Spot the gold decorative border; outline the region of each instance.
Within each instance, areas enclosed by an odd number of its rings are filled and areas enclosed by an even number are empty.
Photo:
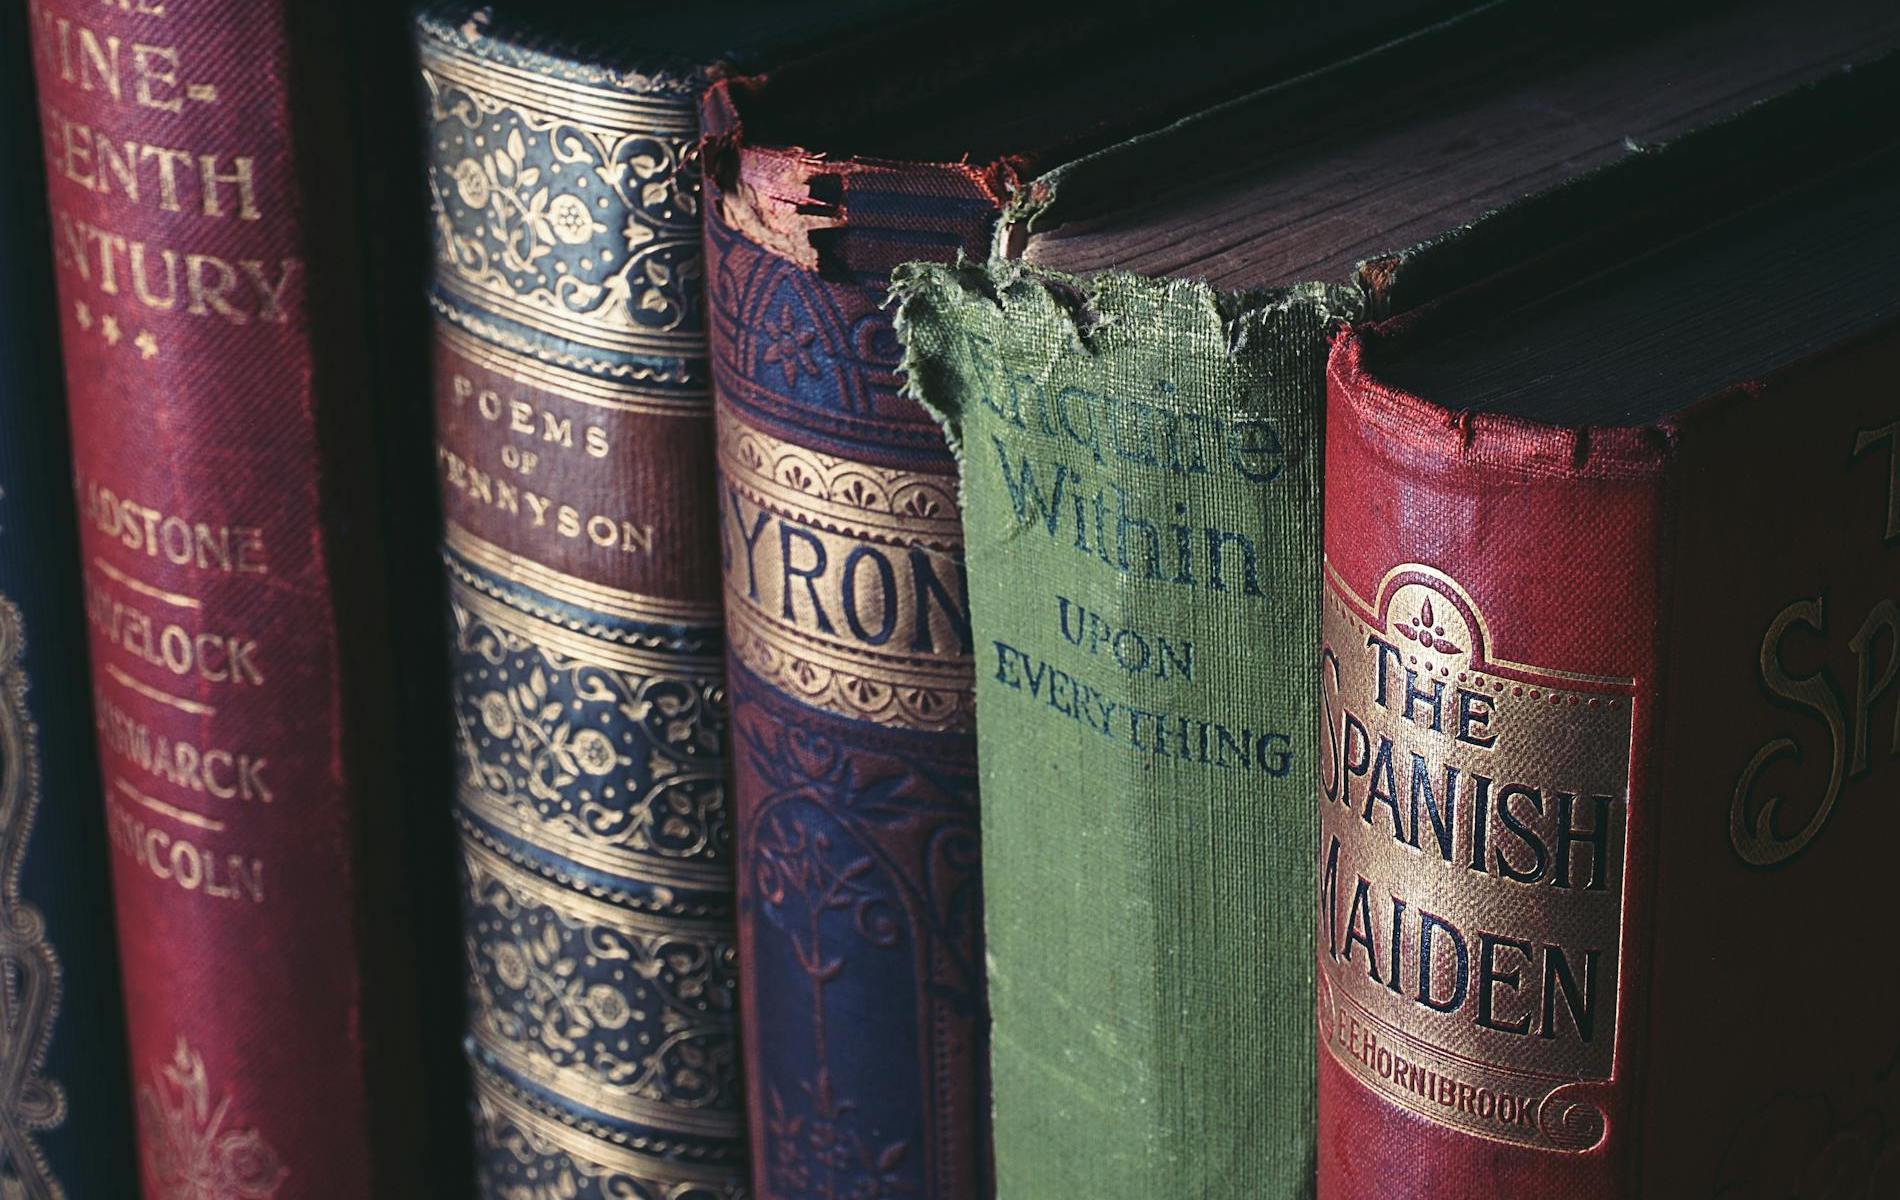
[[[534,356],[475,337],[455,324],[437,317],[436,337],[456,354],[484,370],[507,377],[546,394],[584,405],[625,413],[710,419],[713,410],[710,390],[703,384],[688,389],[681,387],[644,387],[635,382],[601,378],[544,362]]]
[[[676,915],[685,919],[717,921],[723,926],[732,920],[725,909],[701,902],[689,903],[666,889],[641,888],[641,881],[633,881],[631,890],[577,878],[560,869],[561,863],[534,863],[472,819],[466,811],[457,811],[454,818],[461,837],[475,842],[492,854],[501,856],[523,871],[538,874],[550,881],[550,886],[559,885],[604,903],[670,918]],[[729,900],[732,887],[729,880],[723,894]]]
[[[532,589],[555,600],[613,617],[653,624],[696,623],[717,624],[723,611],[718,601],[679,600],[618,589],[560,572],[485,540],[451,519],[446,522],[444,545],[467,562],[494,575]]]
[[[515,900],[548,909],[570,925],[613,930],[633,940],[728,942],[732,931],[727,923],[655,916],[602,901],[553,884],[521,868],[471,838],[462,841],[471,893],[479,894],[489,882],[503,889]],[[523,1045],[497,1036],[490,1022],[473,1021],[470,1033],[485,1052],[516,1076],[604,1113],[661,1128],[670,1128],[701,1136],[736,1137],[743,1135],[743,1118],[738,1112],[704,1111],[650,1099],[604,1081],[600,1075],[551,1062]]]
[[[468,303],[480,306],[544,335],[620,352],[658,354],[691,354],[703,347],[703,337],[700,331],[661,334],[636,332],[608,327],[596,322],[566,318],[523,302],[510,292],[477,283],[458,274],[438,272],[436,285]]]
[[[654,937],[681,935],[709,937],[730,935],[730,921],[646,913],[563,887],[513,862],[480,841],[464,837],[463,847],[472,869],[478,865],[483,876],[496,880],[516,895],[590,924],[610,926],[631,936]]]
[[[685,99],[658,100],[623,90],[597,87],[499,63],[438,40],[424,40],[420,55],[424,68],[467,90],[480,91],[509,103],[543,112],[559,112],[571,120],[617,133],[634,127],[646,132],[691,135],[697,132],[697,120],[691,102]]]
[[[732,657],[769,684],[811,706],[851,718],[891,727],[933,732],[965,731],[974,727],[973,679],[970,659],[896,659],[865,652],[847,652],[830,642],[819,642],[761,614],[733,589],[728,589],[727,644]]]
[[[760,507],[838,531],[901,544],[960,551],[963,542],[955,475],[886,468],[831,456],[784,441],[747,425],[723,409],[719,414],[717,436],[719,462],[727,482],[744,490]]]
[[[704,391],[710,386],[704,378],[694,378],[687,368],[694,364],[689,361],[674,360],[670,365],[682,368],[677,371],[654,367],[650,362],[591,357],[560,348],[538,344],[512,331],[483,320],[476,314],[449,304],[432,292],[428,297],[431,308],[440,321],[466,331],[489,343],[504,347],[524,357],[594,376],[633,382],[671,383]]]
[[[0,594],[0,871],[0,927],[8,934],[0,955],[8,980],[8,1019],[0,1028],[0,1087],[0,1142],[6,1146],[15,1176],[25,1195],[63,1200],[65,1193],[31,1134],[59,1128],[67,1117],[67,1102],[60,1084],[39,1075],[50,1045],[61,1001],[60,969],[55,949],[47,939],[43,915],[20,897],[19,882],[40,798],[38,764],[33,743],[37,733],[26,705],[28,680],[21,663],[24,651],[23,616],[11,601]]]
[[[641,882],[702,889],[730,889],[733,885],[732,871],[725,867],[702,866],[614,848],[570,834],[558,824],[533,819],[520,808],[490,790],[464,782],[457,797],[463,808],[495,829],[505,832],[578,866],[611,873]]]
[[[454,571],[449,583],[452,602],[460,605],[489,624],[575,660],[597,666],[639,674],[716,679],[722,663],[719,655],[687,655],[657,644],[652,648],[630,645],[624,640],[607,640],[556,622],[549,616],[527,612],[480,589],[460,571]]]
[[[657,1153],[644,1153],[622,1142],[598,1136],[543,1111],[519,1095],[478,1063],[473,1072],[477,1104],[482,1117],[492,1128],[503,1120],[521,1131],[537,1154],[563,1155],[602,1174],[614,1173],[640,1183],[673,1189],[682,1186],[721,1188],[732,1187],[734,1195],[742,1194],[745,1169],[737,1164],[731,1167],[696,1163],[681,1157],[659,1157]],[[666,1144],[631,1138],[633,1143],[664,1152]]]

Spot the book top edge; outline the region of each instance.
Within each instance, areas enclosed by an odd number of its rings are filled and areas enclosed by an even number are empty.
[[[723,58],[697,64],[676,55],[630,47],[617,37],[590,37],[538,29],[519,19],[496,18],[486,5],[444,4],[419,12],[415,18],[419,43],[473,58],[504,70],[524,72],[557,82],[610,93],[687,103],[725,70]]]

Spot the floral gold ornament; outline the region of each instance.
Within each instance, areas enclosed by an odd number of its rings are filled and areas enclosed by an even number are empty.
[[[202,1057],[181,1036],[170,1061],[155,1068],[138,1093],[139,1123],[148,1181],[157,1190],[153,1200],[272,1200],[290,1175],[274,1150],[256,1130],[240,1127],[228,1096],[214,1098]]]
[[[594,862],[641,870],[675,867],[689,880],[714,881],[709,866],[729,856],[731,838],[722,780],[713,764],[724,737],[723,696],[710,663],[704,678],[634,674],[568,656],[531,637],[533,621],[488,610],[486,619],[464,603],[454,610],[459,650],[468,656],[462,677],[473,712],[464,713],[463,766],[467,788],[477,809],[505,825]]]
[[[605,349],[635,352],[681,353],[697,342],[699,269],[697,132],[689,109],[575,81],[529,83],[453,46],[429,40],[424,46],[424,77],[438,162],[431,170],[441,285],[461,299],[534,331]]]
[[[651,496],[650,473],[676,470],[672,457],[709,457],[711,402],[704,327],[696,72],[647,74],[521,43],[474,5],[469,20],[418,19],[437,257],[431,298],[438,360],[438,439],[483,491],[531,496],[518,513],[445,479],[442,559],[448,576],[465,964],[480,1192],[507,1200],[743,1200],[746,1191],[736,1006],[731,823],[727,807],[724,648],[710,547],[677,554],[699,519],[673,495]],[[644,539],[563,541],[556,508],[541,522],[529,510],[586,496],[625,498],[597,519],[645,530]],[[491,415],[524,403],[548,420],[544,438]]]
[[[592,1110],[714,1134],[737,1132],[738,1063],[728,1035],[733,957],[726,939],[706,923],[640,915],[549,883],[478,843],[465,850],[469,884],[473,1034],[492,1059],[507,1066],[511,1073],[585,1102]]]

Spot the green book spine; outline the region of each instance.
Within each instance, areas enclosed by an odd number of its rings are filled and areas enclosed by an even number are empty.
[[[1316,740],[1311,666],[1317,638],[1322,370],[1326,327],[1359,307],[1356,290],[1318,285],[1234,297],[1194,284],[1110,273],[1081,282],[996,261],[986,268],[905,266],[895,279],[910,388],[944,423],[959,454],[978,674],[977,709],[990,970],[998,1195],[1006,1200],[1065,1195],[1148,1200],[1158,1196],[1277,1198],[1310,1194],[1314,1155],[1312,883],[1316,832],[1307,759]]]

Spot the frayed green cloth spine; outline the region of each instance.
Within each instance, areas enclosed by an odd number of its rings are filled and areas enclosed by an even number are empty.
[[[1327,329],[1360,309],[1356,290],[1318,285],[1231,296],[1194,283],[1110,273],[1079,281],[996,260],[986,266],[905,265],[893,278],[910,392],[942,420],[960,459],[975,643],[999,1198],[1089,1197],[1093,1200],[1278,1200],[1311,1194],[1314,1155],[1313,938],[1316,839],[1313,791],[1323,369]]]

